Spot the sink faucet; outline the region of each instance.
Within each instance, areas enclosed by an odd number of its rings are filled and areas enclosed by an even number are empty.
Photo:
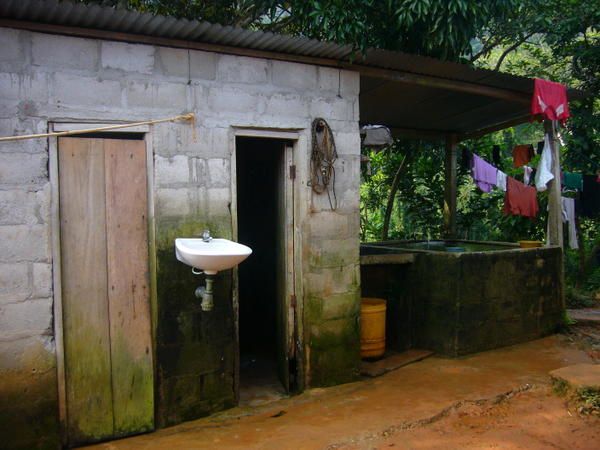
[[[210,235],[210,231],[207,229],[205,229],[202,234],[202,239],[203,241],[208,243],[209,242],[213,239],[212,238]]]

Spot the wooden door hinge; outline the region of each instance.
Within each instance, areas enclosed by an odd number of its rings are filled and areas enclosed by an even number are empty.
[[[294,165],[290,165],[289,168],[289,175],[291,179],[295,179],[296,177],[296,166]]]

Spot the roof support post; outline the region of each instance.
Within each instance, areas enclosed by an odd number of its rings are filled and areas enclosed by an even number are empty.
[[[548,229],[547,244],[563,248],[563,227],[562,216],[561,193],[561,182],[560,155],[556,139],[555,125],[549,120],[544,120],[544,126],[545,132],[549,139],[552,155],[552,172],[554,179],[549,182],[548,197]]]
[[[555,177],[549,182],[548,195],[548,224],[547,245],[559,246],[563,251],[561,256],[560,279],[559,287],[563,310],[566,308],[566,303],[564,287],[564,241],[562,215],[561,188],[561,179],[560,156],[559,148],[557,142],[556,129],[557,121],[544,120],[544,126],[545,132],[548,136],[552,154],[552,173]]]
[[[456,239],[456,220],[457,198],[457,135],[449,135],[446,137],[445,152],[445,160],[444,203],[443,211],[444,223],[444,238]]]

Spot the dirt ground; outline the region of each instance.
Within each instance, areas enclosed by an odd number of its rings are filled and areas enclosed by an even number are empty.
[[[101,444],[89,448],[134,450],[143,449],[385,449],[600,449],[600,418],[579,415],[576,405],[553,393],[548,372],[559,367],[582,362],[593,362],[596,354],[588,342],[574,332],[566,335],[556,335],[528,343],[482,353],[459,359],[443,359],[435,356],[399,369],[377,378],[325,389],[311,389],[300,395],[257,407],[239,407],[216,415],[145,435]]]

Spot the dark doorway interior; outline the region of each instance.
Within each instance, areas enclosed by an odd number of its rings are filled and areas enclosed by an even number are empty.
[[[240,357],[240,404],[257,404],[281,397],[285,392],[277,374],[277,341],[278,337],[277,306],[278,299],[277,277],[278,269],[277,258],[280,235],[278,216],[284,213],[280,204],[281,170],[286,142],[280,140],[256,138],[237,138],[236,143],[238,241],[253,248],[253,253],[239,268],[239,335]]]

